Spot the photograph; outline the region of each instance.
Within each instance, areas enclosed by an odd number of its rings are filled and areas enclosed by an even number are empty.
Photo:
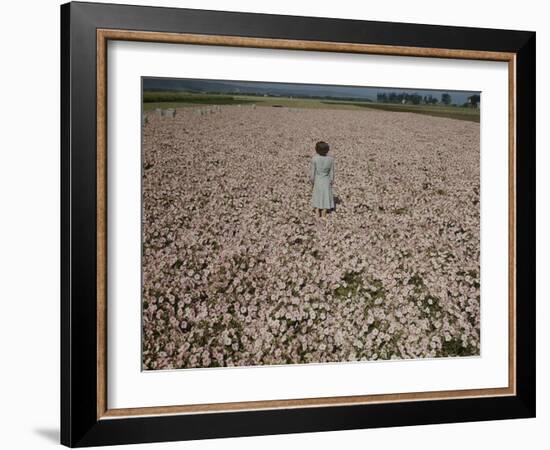
[[[480,128],[481,92],[431,89],[402,86],[346,86],[256,81],[142,77],[141,198],[141,288],[142,370],[180,369],[418,359],[480,356]]]

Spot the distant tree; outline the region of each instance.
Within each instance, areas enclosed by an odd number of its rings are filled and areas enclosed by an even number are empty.
[[[480,96],[479,94],[475,94],[473,95],[468,97],[468,102],[471,107],[477,108],[480,101]]]
[[[399,92],[401,93],[393,92],[378,92],[376,95],[376,101],[381,103],[404,104],[415,104],[413,105],[426,104],[435,105],[440,101],[431,94],[423,96],[417,93]],[[451,96],[448,94],[443,94],[441,101],[448,105],[451,104]]]
[[[441,102],[445,105],[450,105],[452,101],[452,99],[451,95],[447,93],[443,93],[441,96]]]

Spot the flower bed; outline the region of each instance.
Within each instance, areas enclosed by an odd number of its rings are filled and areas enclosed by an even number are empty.
[[[479,256],[479,129],[478,123],[414,114],[371,110],[340,110],[281,108],[224,105],[207,114],[196,113],[203,107],[178,108],[174,118],[150,114],[143,128],[143,369],[155,369],[301,363],[478,355],[480,299]],[[325,219],[316,218],[309,205],[311,189],[306,172],[317,140],[329,142],[335,161],[336,210]]]

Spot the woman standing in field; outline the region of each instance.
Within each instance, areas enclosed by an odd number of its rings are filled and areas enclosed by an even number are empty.
[[[310,165],[310,180],[313,185],[311,204],[313,208],[317,209],[320,217],[326,216],[328,210],[334,208],[334,202],[332,190],[332,186],[334,179],[334,158],[331,156],[326,156],[329,150],[329,146],[326,142],[320,141],[316,143],[315,149],[317,154],[312,157]]]

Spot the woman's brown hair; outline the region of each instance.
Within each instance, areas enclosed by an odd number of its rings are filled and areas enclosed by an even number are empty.
[[[328,153],[329,149],[329,145],[325,142],[324,141],[320,141],[316,143],[315,149],[318,154],[324,156]]]

